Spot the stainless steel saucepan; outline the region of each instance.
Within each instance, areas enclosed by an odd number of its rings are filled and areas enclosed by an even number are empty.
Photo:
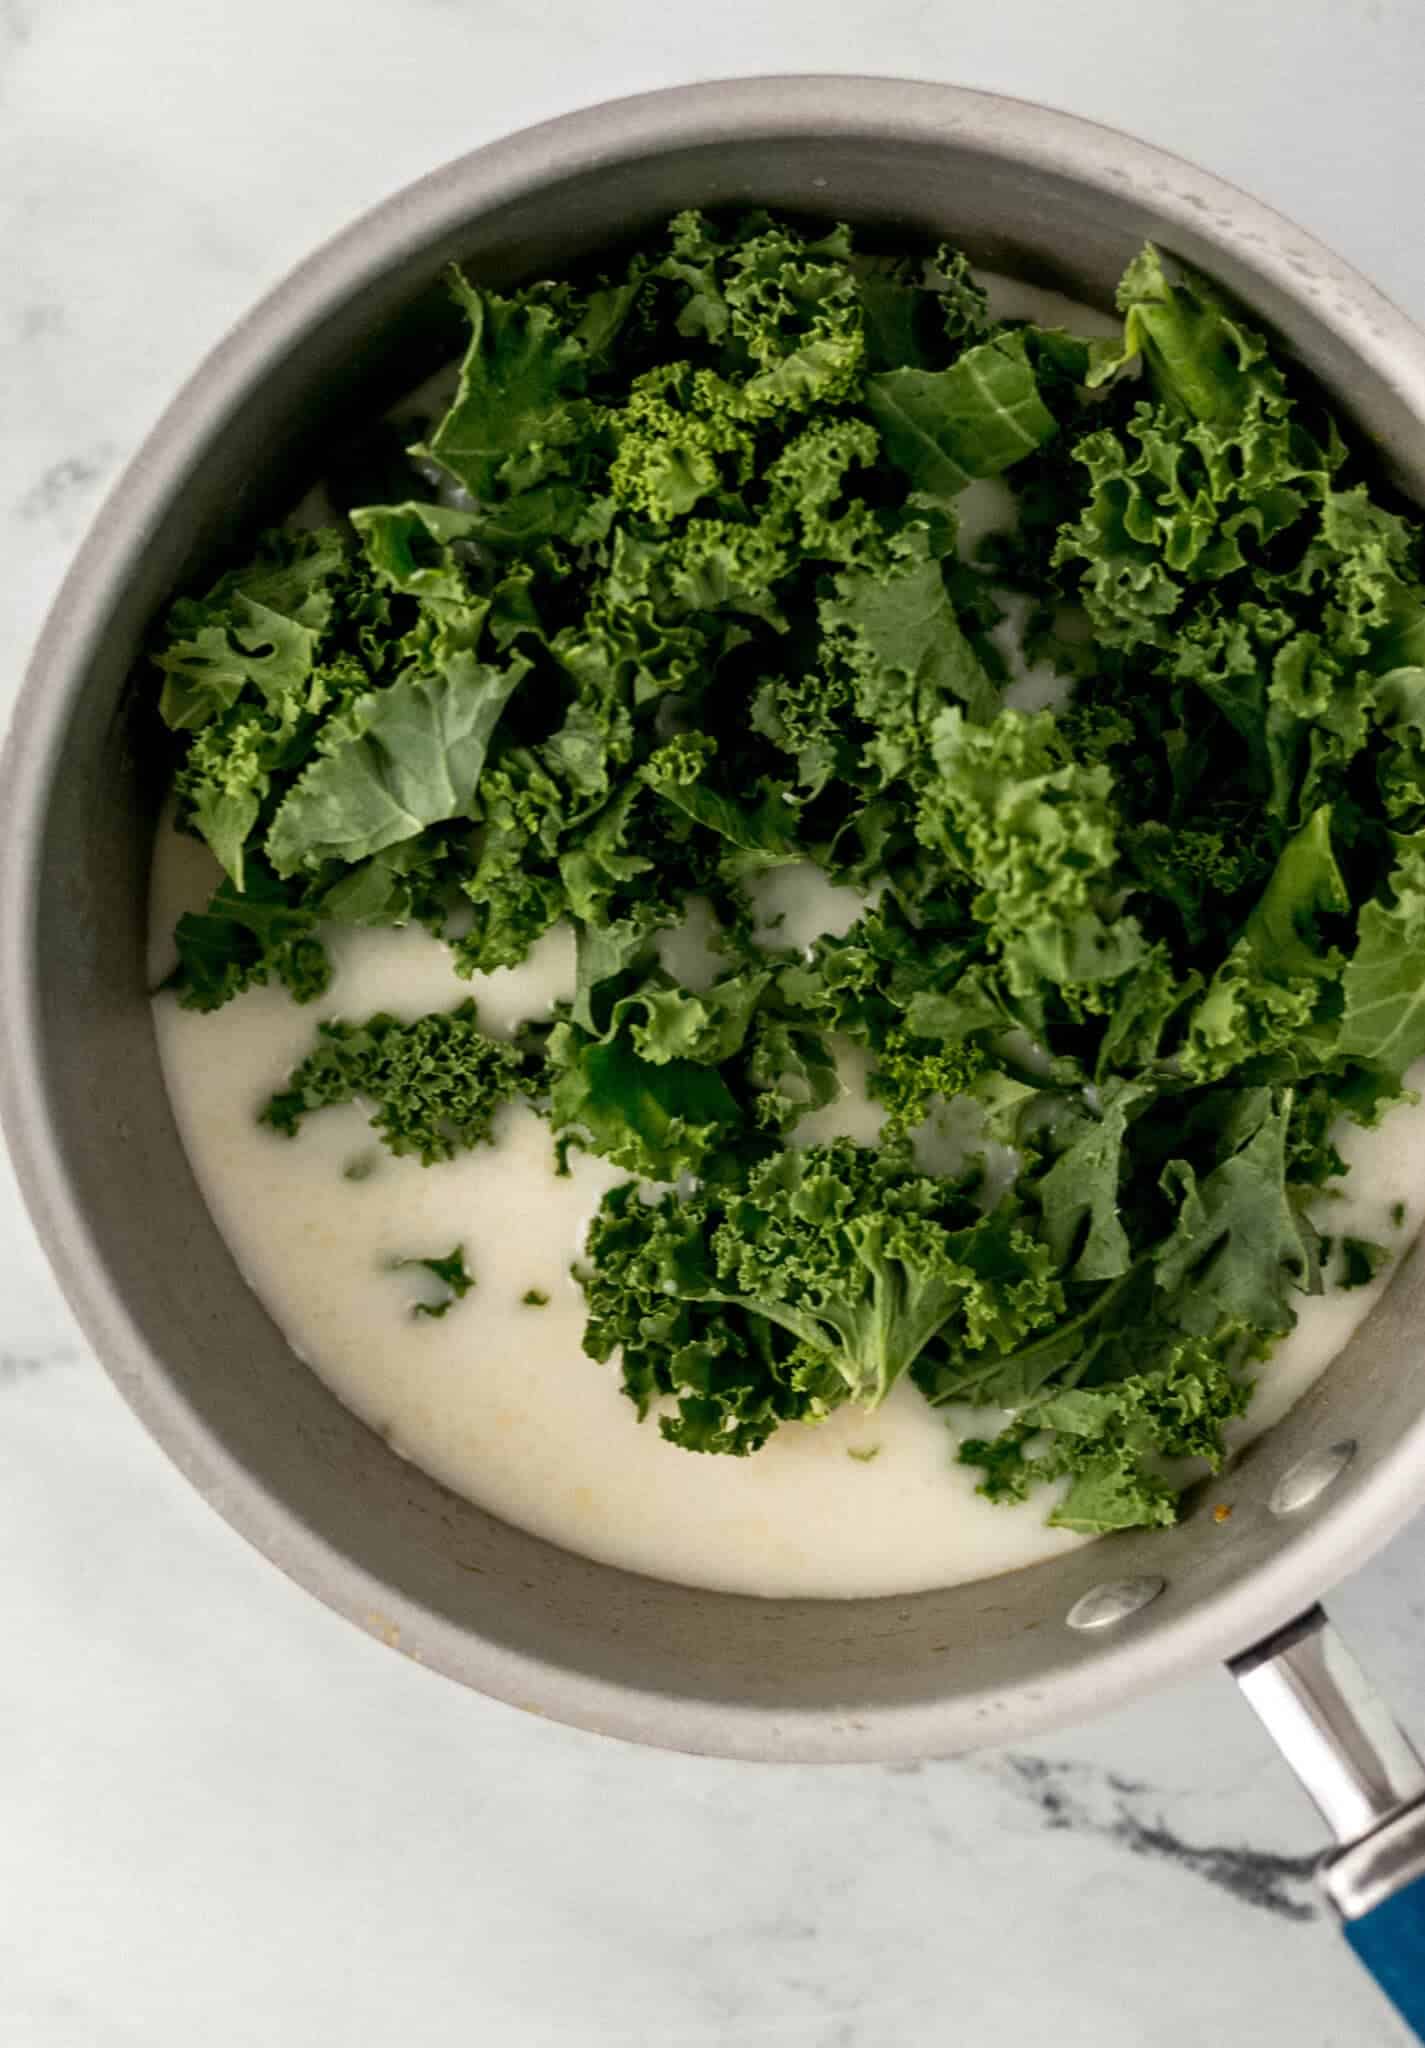
[[[1355,1942],[1425,2030],[1425,1772],[1313,1605],[1425,1501],[1425,1266],[1415,1250],[1342,1357],[1300,1405],[1241,1458],[1213,1494],[1231,1518],[1200,1511],[1172,1531],[1129,1534],[1002,1578],[897,1600],[761,1600],[682,1589],[592,1563],[503,1524],[401,1461],[299,1364],[239,1274],[200,1197],[174,1127],[159,1067],[143,970],[150,843],[165,771],[136,663],[145,628],[170,592],[293,496],[346,423],[370,418],[456,347],[439,273],[452,258],[493,284],[555,271],[683,207],[761,203],[953,240],[984,265],[1106,306],[1123,265],[1146,237],[1204,269],[1251,307],[1379,450],[1406,491],[1425,503],[1425,338],[1367,284],[1298,229],[1215,178],[1119,134],[1014,100],[895,80],[802,77],[738,81],[651,94],[558,120],[467,156],[384,204],[301,266],[225,341],[178,397],[112,494],[59,596],[21,698],[0,785],[0,1103],[24,1188],[57,1272],[97,1352],[144,1423],[220,1512],[287,1573],[371,1632],[462,1682],[533,1711],[640,1742],[752,1759],[863,1760],[945,1755],[1081,1718],[1214,1658],[1228,1658],[1343,1845],[1324,1878]]]

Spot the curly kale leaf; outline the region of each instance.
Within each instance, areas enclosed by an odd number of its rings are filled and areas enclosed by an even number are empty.
[[[434,1300],[418,1300],[412,1304],[412,1315],[429,1319],[441,1319],[474,1288],[475,1280],[466,1267],[463,1246],[457,1244],[447,1255],[432,1257],[415,1256],[399,1258],[392,1262],[395,1270],[418,1268],[432,1275],[444,1288],[445,1292]]]
[[[1294,1323],[1294,1297],[1320,1286],[1318,1246],[1300,1210],[1301,1132],[1293,1092],[1263,1088],[1212,1089],[1173,1098],[1142,1084],[1111,1083],[1095,1111],[1063,1099],[1045,1138],[1035,1139],[1021,1187],[1040,1210],[1040,1226],[1074,1313],[1028,1345],[976,1358],[950,1353],[931,1357],[917,1377],[929,1399],[1020,1409],[1052,1382],[1077,1386],[1127,1378],[1170,1362],[1186,1333],[1202,1338],[1229,1328],[1265,1344]],[[1313,1175],[1332,1171],[1329,1153],[1309,1162]]]
[[[925,529],[911,528],[886,568],[842,571],[818,607],[825,651],[848,674],[854,712],[871,730],[865,756],[885,784],[912,773],[925,754],[934,719],[947,704],[962,704],[971,718],[981,722],[993,716],[999,695],[956,617],[940,561],[930,556]]]
[[[663,1181],[703,1170],[710,1157],[734,1139],[742,1123],[739,1104],[718,1071],[680,1057],[651,1062],[635,1050],[626,1033],[616,1030],[605,1038],[592,1038],[567,1021],[556,1026],[549,1042],[551,1120],[557,1133],[575,1140],[624,1169]]]
[[[966,350],[955,362],[940,370],[895,369],[867,378],[867,407],[883,438],[891,460],[906,473],[914,488],[949,499],[977,479],[997,476],[1039,448],[1058,428],[1042,398],[1022,333],[1005,332]]]
[[[1131,1527],[1172,1524],[1178,1517],[1180,1488],[1165,1474],[1165,1467],[1185,1459],[1216,1472],[1225,1456],[1223,1426],[1246,1410],[1253,1383],[1225,1361],[1218,1346],[1203,1340],[1183,1340],[1165,1365],[1105,1387],[1051,1392],[1022,1409],[1014,1424],[995,1439],[969,1438],[960,1443],[959,1460],[984,1472],[979,1490],[993,1501],[1022,1502],[1041,1484],[1067,1480],[1063,1495],[1048,1517],[1051,1524],[1085,1534],[1100,1534]]]
[[[1112,776],[1104,764],[1084,764],[1071,754],[1051,713],[1002,712],[989,725],[971,725],[957,708],[941,712],[932,731],[934,774],[924,782],[917,829],[923,844],[941,853],[974,886],[973,913],[986,927],[1004,964],[1010,989],[1027,995],[1044,983],[1080,992],[1082,1000],[1098,1010],[1111,1006],[1095,985],[1119,981],[1142,962],[1146,949],[1140,926],[1119,908],[1117,860],[1120,828]]]
[[[592,1354],[606,1358],[616,1343],[634,1344],[652,1370],[651,1387],[676,1389],[676,1366],[652,1352],[646,1304],[735,1310],[752,1327],[771,1326],[760,1342],[775,1349],[774,1331],[792,1342],[786,1357],[820,1389],[840,1383],[838,1395],[873,1409],[948,1323],[954,1322],[969,1346],[1008,1340],[1053,1317],[1059,1298],[1043,1246],[996,1218],[982,1218],[950,1184],[919,1174],[895,1152],[864,1150],[844,1140],[781,1152],[731,1181],[637,1206],[624,1194],[609,1198],[588,1242]]]
[[[441,674],[405,674],[387,688],[358,697],[325,727],[318,754],[283,800],[267,836],[266,850],[276,872],[284,876],[334,860],[351,865],[441,823],[471,813],[495,724],[531,665],[519,655],[497,668],[467,656],[453,656]]]
[[[551,1121],[556,1132],[634,1173],[669,1182],[684,1173],[705,1174],[724,1155],[765,1152],[770,1133],[784,1133],[808,1110],[832,1100],[839,1089],[833,1061],[814,1023],[782,1001],[771,967],[732,970],[698,993],[682,988],[663,970],[649,967],[646,933],[629,925],[604,940],[581,943],[577,999],[549,1034],[547,1045]]]
[[[451,1011],[430,1013],[407,1022],[381,1012],[358,1024],[336,1019],[320,1024],[316,1045],[262,1110],[260,1120],[284,1136],[295,1137],[305,1117],[321,1109],[358,1100],[368,1109],[372,1126],[392,1154],[418,1156],[424,1166],[451,1159],[460,1151],[492,1140],[495,1115],[505,1103],[533,1093],[541,1083],[538,1061],[515,1047],[489,1038],[479,1030],[475,1003],[469,999]]]
[[[1222,1078],[1246,1062],[1271,1060],[1289,1074],[1321,1067],[1341,1048],[1334,1021],[1341,1008],[1342,957],[1325,933],[1350,910],[1350,899],[1332,844],[1332,807],[1322,805],[1284,846],[1265,888],[1228,953],[1186,1017],[1180,1069],[1195,1081]]]
[[[240,892],[247,862],[285,785],[304,761],[324,720],[370,682],[372,660],[380,666],[380,631],[386,622],[386,602],[339,534],[325,532],[265,535],[255,561],[224,576],[202,599],[182,599],[170,610],[154,661],[165,678],[159,712],[171,727],[190,736],[175,782],[179,822],[204,837]]]
[[[579,396],[587,373],[587,353],[552,294],[526,293],[513,298],[473,286],[457,270],[451,277],[452,290],[469,323],[470,333],[455,399],[424,448],[418,451],[438,462],[477,500],[517,494],[569,470],[569,449],[587,433],[589,407]]]
[[[643,1419],[654,1405],[663,1408],[658,1424],[665,1439],[687,1450],[745,1456],[758,1449],[782,1422],[818,1420],[849,1397],[847,1383],[826,1360],[802,1354],[792,1336],[764,1319],[723,1303],[713,1306],[669,1291],[663,1274],[668,1229],[631,1182],[609,1192],[589,1230],[586,1262],[579,1275],[589,1309],[583,1342],[586,1353],[601,1363],[620,1352],[623,1389]]]
[[[590,926],[637,916],[653,894],[671,917],[688,892],[709,884],[737,890],[761,867],[862,828],[865,747],[910,748],[946,695],[989,708],[979,650],[986,601],[968,596],[974,650],[961,633],[949,516],[886,484],[880,435],[862,410],[872,278],[907,295],[922,368],[998,344],[963,260],[943,251],[936,267],[863,264],[846,230],[807,235],[761,214],[728,224],[686,214],[612,278],[503,293],[452,278],[470,336],[453,403],[413,453],[460,487],[456,501],[356,505],[346,535],[275,536],[248,567],[175,608],[160,652],[165,716],[189,738],[179,784],[181,822],[207,837],[238,889],[259,853],[318,918],[441,924],[463,898],[473,917],[449,933],[467,970],[513,965],[559,916]],[[820,615],[822,568],[843,580]],[[672,764],[680,734],[697,755]],[[392,472],[408,491],[419,467]]]
[[[962,256],[871,255],[844,229],[684,213],[605,277],[498,291],[455,279],[470,336],[453,405],[347,532],[269,537],[252,562],[173,608],[157,652],[164,717],[179,736],[178,822],[212,846],[228,879],[178,930],[180,998],[204,1008],[274,978],[305,999],[327,985],[321,923],[426,923],[465,971],[514,966],[557,920],[575,927],[574,999],[512,1048],[482,1038],[472,1016],[331,1026],[268,1116],[288,1130],[326,1100],[365,1099],[394,1145],[432,1159],[487,1136],[499,1102],[529,1095],[557,1133],[674,1192],[611,1196],[592,1234],[589,1349],[622,1355],[627,1392],[686,1448],[747,1453],[778,1426],[911,1380],[933,1404],[1000,1409],[1006,1427],[969,1445],[999,1498],[1057,1479],[1067,1526],[1089,1530],[1171,1519],[1185,1460],[1208,1465],[1302,1292],[1374,1270],[1359,1242],[1328,1260],[1307,1204],[1344,1170],[1336,1119],[1378,1120],[1425,1049],[1425,610],[1418,526],[1380,492],[1315,395],[1217,288],[1146,248],[1122,279],[1120,345],[993,318]],[[762,876],[801,861],[868,900],[851,928],[796,953],[758,935]],[[804,1114],[833,1102],[853,1056],[884,1116],[881,1150],[787,1144]],[[692,915],[711,916],[724,969],[708,987],[681,987],[654,944]],[[1016,523],[971,545],[965,486],[998,475],[1014,486]],[[911,1166],[946,1143],[960,1164],[938,1178]]]
[[[244,891],[225,878],[202,912],[183,914],[174,931],[179,964],[169,981],[184,1008],[213,1011],[237,994],[275,979],[299,1002],[311,1001],[325,992],[331,980],[330,964],[318,934],[318,920],[261,861],[249,862]]]
[[[1357,945],[1342,975],[1344,1009],[1337,1049],[1342,1056],[1380,1070],[1397,1082],[1412,1062],[1425,1054],[1425,834],[1397,841],[1396,859],[1382,887],[1389,900],[1371,899],[1360,910]]]
[[[223,715],[244,695],[269,706],[304,688],[352,571],[350,553],[336,531],[297,533],[267,532],[252,563],[222,576],[202,598],[183,597],[168,611],[163,644],[153,658],[164,680],[159,710],[166,724],[177,731],[197,731]]]
[[[1108,426],[1086,437],[1074,451],[1089,480],[1089,500],[1078,520],[1063,526],[1055,562],[1080,571],[1080,597],[1101,640],[1112,647],[1169,646],[1193,588],[1231,578],[1297,522],[1326,483],[1332,457],[1297,422],[1283,376],[1260,338],[1235,318],[1199,278],[1172,285],[1151,247],[1126,271],[1118,297],[1125,314],[1125,357],[1142,354],[1149,400],[1136,404],[1123,428]]]

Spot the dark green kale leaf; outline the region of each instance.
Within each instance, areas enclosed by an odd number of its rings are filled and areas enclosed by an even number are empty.
[[[1287,1137],[1292,1098],[1289,1090],[1274,1097],[1264,1088],[1247,1097],[1230,1152],[1202,1179],[1187,1161],[1174,1158],[1164,1170],[1163,1189],[1179,1206],[1175,1226],[1156,1252],[1156,1282],[1168,1298],[1168,1313],[1184,1330],[1209,1335],[1225,1320],[1278,1334],[1295,1326],[1292,1296],[1315,1283],[1311,1240],[1287,1188]]]
[[[1372,1284],[1376,1276],[1389,1261],[1391,1255],[1387,1247],[1373,1241],[1347,1235],[1341,1239],[1341,1267],[1336,1283],[1343,1289],[1354,1289]]]
[[[969,1346],[1008,1342],[1053,1318],[1061,1299],[1044,1246],[998,1217],[978,1218],[973,1204],[950,1183],[919,1174],[894,1149],[869,1150],[841,1141],[779,1152],[737,1177],[649,1204],[616,1189],[591,1232],[583,1281],[590,1303],[589,1350],[603,1359],[620,1343],[635,1349],[645,1399],[681,1388],[676,1350],[705,1319],[684,1316],[685,1308],[736,1312],[730,1326],[756,1340],[763,1368],[751,1384],[740,1380],[759,1431],[778,1417],[776,1389],[788,1380],[797,1395],[812,1389],[873,1408],[952,1320]],[[740,1409],[722,1425],[734,1438]],[[698,1448],[748,1448],[712,1440]],[[745,1373],[749,1360],[745,1341],[737,1356]]]
[[[305,759],[324,720],[364,687],[384,658],[379,634],[387,621],[386,601],[339,534],[327,532],[265,535],[256,561],[226,575],[201,599],[182,599],[171,609],[155,662],[165,679],[159,712],[171,727],[190,736],[175,782],[178,823],[205,838],[239,891],[244,887],[245,866],[284,787]]]
[[[719,861],[725,873],[739,877],[806,860],[808,850],[799,835],[799,807],[786,786],[763,782],[753,802],[745,803],[719,790],[708,771],[716,755],[715,743],[705,736],[684,735],[658,749],[643,766],[642,777],[662,801],[726,844]]]
[[[323,995],[331,980],[330,964],[318,934],[317,919],[258,858],[248,862],[245,890],[240,891],[225,877],[202,912],[183,914],[174,931],[179,964],[169,981],[184,1008],[212,1011],[242,991],[277,979],[299,1003]]]
[[[447,1291],[436,1300],[418,1300],[412,1304],[412,1315],[432,1319],[442,1319],[452,1306],[464,1299],[475,1285],[475,1279],[466,1269],[463,1246],[457,1245],[444,1257],[404,1257],[392,1261],[394,1270],[418,1268],[430,1273]]]
[[[1243,929],[1188,1015],[1180,1069],[1195,1080],[1222,1078],[1247,1062],[1288,1062],[1285,1072],[1309,1071],[1327,1063],[1338,1040],[1342,956],[1323,936],[1323,921],[1342,917],[1350,908],[1350,898],[1332,847],[1332,807],[1322,805],[1284,846],[1266,887],[1244,923]]]
[[[305,1116],[326,1107],[358,1100],[369,1110],[371,1124],[391,1153],[418,1156],[424,1165],[451,1159],[460,1151],[492,1140],[495,1113],[507,1102],[536,1093],[542,1079],[538,1061],[530,1054],[481,1033],[473,1000],[467,1000],[451,1011],[430,1013],[407,1022],[381,1012],[358,1024],[332,1019],[319,1026],[317,1044],[263,1108],[260,1120],[284,1135],[295,1137]]]
[[[1180,1487],[1165,1475],[1165,1468],[1185,1459],[1216,1472],[1224,1459],[1223,1425],[1246,1410],[1253,1383],[1225,1361],[1218,1346],[1204,1339],[1184,1339],[1164,1366],[1103,1387],[1048,1393],[1023,1408],[1013,1426],[993,1440],[969,1438],[960,1444],[959,1460],[984,1472],[979,1490],[994,1501],[1024,1501],[1038,1485],[1067,1479],[1068,1484],[1049,1517],[1051,1524],[1085,1534],[1100,1534],[1135,1526],[1172,1524],[1178,1517]]]
[[[623,943],[581,942],[577,998],[546,1039],[551,1121],[560,1138],[578,1143],[632,1172],[668,1182],[685,1173],[704,1174],[721,1155],[766,1152],[769,1133],[785,1133],[806,1111],[822,1106],[840,1092],[833,1060],[815,1023],[783,1000],[772,967],[732,969],[701,991],[688,991],[651,963],[645,935],[625,927]]]
[[[1120,1214],[1125,1170],[1124,1150],[1131,1115],[1151,1091],[1142,1083],[1110,1082],[1095,1113],[1074,1121],[1071,1135],[1048,1168],[1037,1179],[1034,1192],[1041,1211],[1041,1229],[1056,1262],[1068,1278],[1085,1283],[1118,1280],[1132,1265],[1132,1248]]]
[[[457,271],[452,274],[451,287],[469,322],[471,332],[454,401],[422,452],[441,464],[476,500],[519,493],[569,470],[570,448],[588,433],[591,408],[579,396],[587,371],[586,347],[570,328],[552,294],[524,293],[514,298],[474,287]]]
[[[855,713],[871,731],[865,756],[886,784],[912,772],[925,755],[933,722],[947,704],[963,704],[972,720],[987,721],[997,708],[998,693],[955,616],[941,562],[930,555],[925,528],[912,527],[903,535],[890,562],[884,568],[848,570],[838,574],[818,607],[825,651],[848,674]]]
[[[823,1358],[803,1354],[790,1333],[734,1306],[709,1304],[671,1292],[665,1283],[665,1257],[674,1237],[671,1209],[664,1220],[629,1182],[609,1192],[589,1230],[586,1264],[578,1271],[588,1306],[583,1348],[600,1363],[620,1352],[623,1388],[642,1419],[655,1405],[672,1404],[658,1419],[663,1437],[685,1449],[743,1456],[757,1450],[782,1422],[820,1419],[849,1396],[846,1381]]]

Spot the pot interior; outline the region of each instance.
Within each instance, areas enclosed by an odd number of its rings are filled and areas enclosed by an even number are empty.
[[[237,1271],[197,1191],[168,1109],[143,978],[148,858],[167,765],[140,656],[147,626],[171,590],[200,575],[322,468],[323,453],[454,351],[457,330],[438,277],[452,257],[496,285],[567,267],[683,207],[763,204],[871,224],[890,240],[958,242],[981,264],[1106,307],[1122,266],[1148,235],[1209,270],[1250,302],[1425,497],[1421,436],[1387,368],[1364,363],[1329,302],[1336,274],[1290,288],[1256,268],[1251,244],[1274,224],[1207,179],[1099,131],[951,92],[896,108],[892,88],[794,95],[770,80],[758,119],[723,117],[706,92],[656,120],[644,110],[574,146],[530,137],[442,172],[322,254],[239,332],[219,370],[201,373],[105,514],[39,657],[23,720],[52,723],[53,745],[19,741],[9,771],[40,824],[10,858],[25,863],[28,1020],[14,1032],[11,1123],[36,1211],[90,1334],[136,1408],[195,1481],[254,1542],[311,1589],[413,1656],[535,1711],[655,1743],[762,1757],[842,1758],[949,1752],[1084,1712],[1284,1615],[1377,1536],[1351,1534],[1352,1505],[1417,1420],[1416,1374],[1425,1280],[1412,1255],[1348,1351],[1286,1421],[1252,1448],[1174,1531],[1118,1537],[1056,1562],[942,1593],[857,1602],[761,1601],[670,1586],[586,1561],[501,1523],[400,1460],[301,1366]],[[1276,1479],[1303,1454],[1345,1437],[1360,1448],[1326,1504],[1305,1518],[1279,1519],[1267,1507]],[[1073,1632],[1064,1617],[1096,1582],[1145,1574],[1166,1581],[1164,1594],[1115,1634]]]

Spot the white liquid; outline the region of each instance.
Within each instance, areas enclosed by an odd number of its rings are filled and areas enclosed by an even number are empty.
[[[401,1454],[493,1513],[575,1551],[662,1579],[765,1596],[896,1595],[990,1576],[1077,1548],[1087,1539],[1043,1525],[1054,1495],[1046,1488],[1022,1508],[995,1507],[975,1494],[975,1472],[954,1462],[959,1439],[1000,1427],[998,1411],[933,1410],[908,1382],[875,1415],[845,1409],[818,1426],[786,1426],[751,1459],[691,1455],[666,1444],[620,1392],[616,1362],[600,1367],[582,1354],[583,1298],[569,1271],[601,1194],[626,1176],[575,1150],[569,1179],[554,1176],[549,1129],[522,1104],[500,1112],[496,1143],[432,1168],[386,1154],[357,1105],[320,1111],[290,1141],[257,1123],[257,1112],[311,1045],[318,1020],[388,1010],[407,1019],[475,995],[483,1027],[500,1036],[573,991],[570,935],[551,932],[519,970],[458,980],[443,945],[415,929],[330,933],[335,981],[322,1002],[299,1008],[280,990],[255,990],[207,1017],[159,995],[154,1016],[167,1085],[195,1176],[239,1266],[301,1359]],[[1425,1107],[1395,1112],[1381,1133],[1347,1130],[1340,1149],[1353,1165],[1349,1197],[1322,1205],[1321,1228],[1399,1245],[1416,1232],[1425,1195]],[[1237,1443],[1276,1421],[1338,1352],[1385,1285],[1389,1269],[1371,1287],[1302,1301],[1299,1325],[1273,1356]],[[774,870],[760,888],[761,936],[795,948],[854,921],[862,902],[807,870]],[[155,982],[170,969],[175,918],[204,904],[218,873],[205,849],[164,827],[156,851],[152,911]],[[800,1123],[798,1143],[846,1134],[873,1143],[882,1113],[865,1096],[863,1055],[837,1047],[844,1097]],[[985,276],[995,313],[1114,334],[1113,319],[1010,279]],[[412,1304],[441,1290],[392,1259],[444,1255],[459,1243],[477,1287],[439,1321],[413,1315]],[[996,480],[972,486],[957,502],[962,552],[1015,517],[1011,490]],[[1009,700],[1029,710],[1062,694],[1053,672],[1025,667],[1017,649],[1018,599],[996,637],[1011,664]],[[659,942],[664,965],[688,986],[706,985],[720,964],[702,945],[694,928]],[[453,382],[447,369],[391,415],[437,406]],[[927,1134],[922,1164],[932,1172],[957,1141],[950,1130]],[[309,523],[329,516],[320,490],[302,504]],[[551,1297],[545,1308],[522,1305],[531,1288]],[[1391,1223],[1394,1202],[1407,1204],[1404,1227]]]
[[[601,1194],[624,1175],[575,1150],[568,1180],[554,1176],[549,1129],[523,1104],[500,1112],[496,1143],[432,1168],[384,1152],[358,1105],[321,1110],[290,1140],[257,1123],[257,1111],[310,1047],[318,1018],[386,1009],[409,1018],[475,994],[483,1026],[500,1035],[572,989],[572,947],[567,932],[550,933],[520,969],[459,981],[444,946],[414,929],[333,932],[334,984],[321,1003],[298,1007],[280,990],[254,990],[209,1016],[182,1010],[168,994],[155,999],[155,1020],[167,1084],[195,1175],[239,1266],[303,1360],[402,1455],[502,1517],[573,1550],[667,1580],[765,1595],[841,1596],[904,1593],[991,1575],[1070,1550],[1086,1539],[1043,1526],[1053,1496],[1046,1490],[1023,1508],[994,1507],[974,1494],[975,1473],[953,1462],[960,1435],[998,1426],[999,1416],[932,1410],[908,1382],[874,1416],[845,1409],[818,1426],[787,1426],[751,1459],[691,1455],[666,1444],[620,1393],[616,1363],[598,1367],[582,1353],[583,1299],[568,1270]],[[1414,1230],[1425,1191],[1425,1109],[1398,1111],[1383,1132],[1346,1137],[1361,1187],[1331,1207],[1330,1227],[1396,1242]],[[1300,1325],[1271,1361],[1244,1434],[1273,1422],[1337,1352],[1384,1284],[1303,1303]],[[217,873],[204,848],[165,828],[157,846],[153,900],[154,978],[170,966],[175,917],[205,900]],[[391,1270],[393,1257],[442,1256],[460,1243],[477,1287],[439,1321],[412,1315],[412,1303],[440,1291],[420,1273]],[[854,1091],[799,1135],[873,1137],[878,1113]],[[1404,1234],[1389,1222],[1395,1200],[1409,1205]],[[530,1288],[550,1295],[548,1307],[522,1305]],[[371,1165],[365,1179],[343,1177],[353,1161]]]

